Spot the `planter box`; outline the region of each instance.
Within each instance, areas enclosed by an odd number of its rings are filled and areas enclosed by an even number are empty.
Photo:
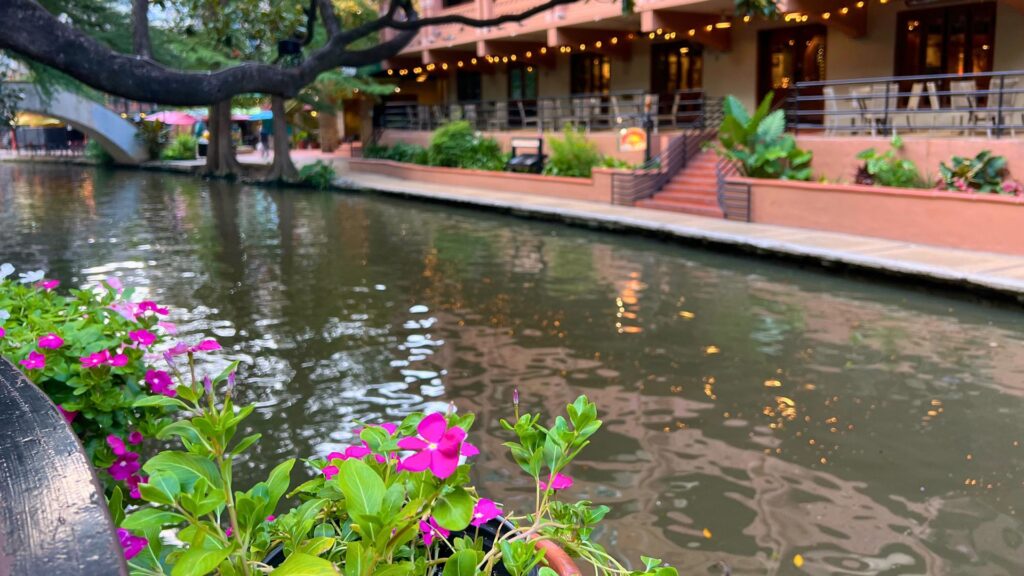
[[[520,193],[528,193],[542,196],[591,201],[609,204],[612,200],[612,175],[616,171],[611,169],[595,168],[591,178],[572,178],[519,173],[427,166],[377,159],[354,159],[349,160],[349,166],[353,171],[383,175],[410,181]]]
[[[1024,198],[993,195],[855,185],[737,178],[733,180],[749,185],[751,190],[751,221],[756,222],[839,232],[954,248],[1024,255]]]

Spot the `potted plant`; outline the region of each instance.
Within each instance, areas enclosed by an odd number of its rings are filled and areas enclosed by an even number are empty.
[[[324,457],[305,460],[314,476],[292,487],[293,459],[277,465],[265,480],[243,491],[232,483],[232,463],[259,440],[260,434],[237,437],[254,406],[236,406],[232,400],[237,362],[215,377],[194,378],[196,347],[181,344],[166,354],[165,373],[175,380],[174,395],[143,398],[136,403],[143,407],[158,407],[188,415],[158,431],[158,439],[180,439],[181,448],[157,453],[142,466],[147,480],[139,486],[145,505],[125,512],[117,492],[112,499],[112,509],[132,572],[140,574],[165,573],[176,575],[279,573],[283,574],[367,576],[471,576],[495,574],[511,576],[569,576],[580,573],[570,555],[586,561],[602,576],[676,576],[676,569],[661,565],[661,560],[643,557],[641,570],[629,570],[589,538],[609,508],[586,501],[571,502],[561,498],[573,481],[563,473],[601,426],[595,405],[582,395],[567,407],[567,414],[544,426],[539,414],[521,413],[517,393],[512,400],[513,417],[500,423],[512,438],[507,444],[514,462],[533,480],[535,505],[526,513],[515,513],[488,499],[470,483],[470,467],[479,450],[467,440],[475,416],[453,412],[409,415],[400,423],[369,424],[360,429],[358,443]],[[159,535],[168,528],[177,530],[175,545],[164,543]],[[295,499],[299,503],[282,513],[284,498]]]

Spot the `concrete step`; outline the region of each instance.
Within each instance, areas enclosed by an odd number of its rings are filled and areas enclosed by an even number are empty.
[[[716,206],[670,202],[663,202],[655,198],[650,199],[638,201],[636,205],[640,207],[676,212],[721,219],[725,216],[720,209]]]
[[[667,192],[662,192],[655,195],[653,198],[659,201],[681,203],[715,206],[718,205],[717,195],[713,194],[697,193]]]

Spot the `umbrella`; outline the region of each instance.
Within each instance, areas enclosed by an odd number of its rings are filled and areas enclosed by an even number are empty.
[[[192,116],[186,113],[178,111],[161,111],[145,117],[147,121],[159,121],[168,125],[193,125],[197,120]]]
[[[272,111],[268,110],[263,110],[249,116],[249,120],[256,121],[270,120],[274,117]]]

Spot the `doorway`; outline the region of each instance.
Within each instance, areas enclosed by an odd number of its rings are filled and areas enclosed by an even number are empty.
[[[785,101],[794,85],[798,82],[826,80],[826,55],[827,29],[824,25],[813,24],[760,31],[758,41],[758,80],[757,84],[758,104],[770,90],[776,94],[773,101],[776,106]]]

